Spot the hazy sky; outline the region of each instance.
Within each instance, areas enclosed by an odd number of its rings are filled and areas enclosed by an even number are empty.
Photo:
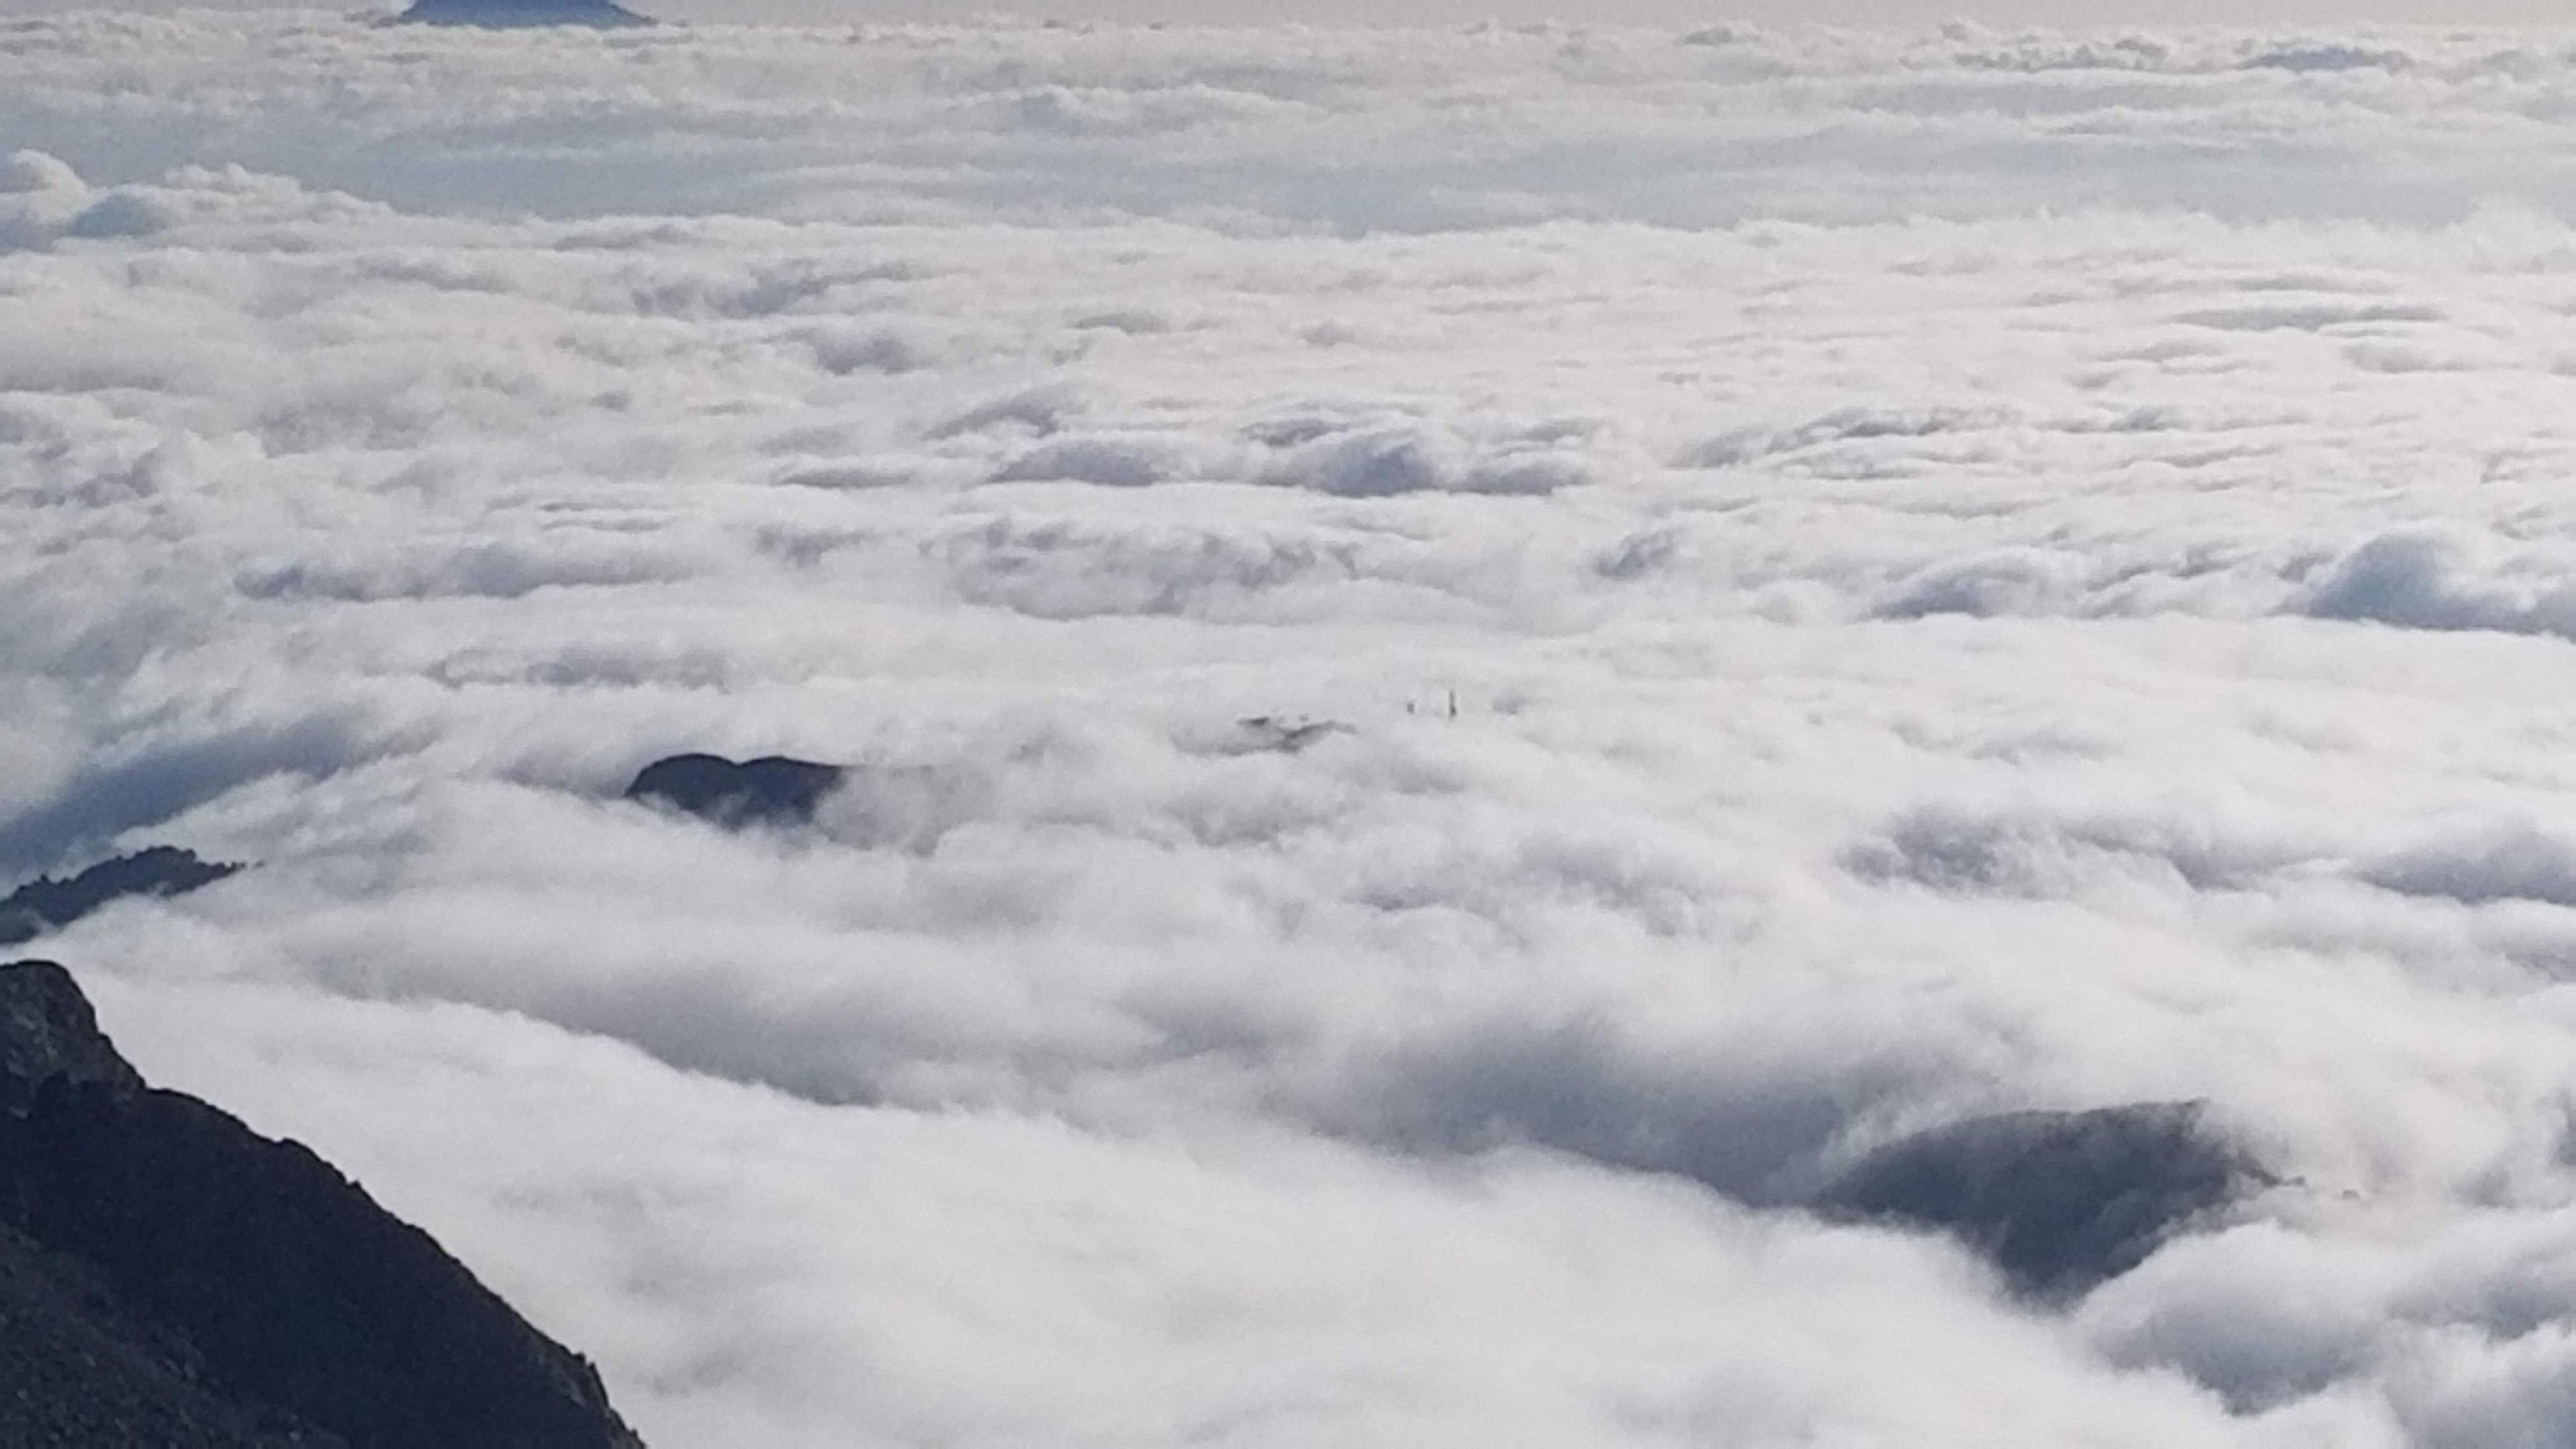
[[[1820,23],[1918,28],[1958,17],[1998,25],[2088,28],[2183,24],[2565,24],[2570,16],[2564,0],[2110,0],[1738,0],[1724,5],[1677,0],[1296,0],[1027,0],[1007,5],[947,4],[937,0],[663,0],[646,8],[661,16],[703,22],[731,20],[837,23],[886,19],[932,20],[973,13],[1004,12],[1050,17],[1182,23],[1465,23],[1487,18],[1513,21],[1572,17],[1599,22],[1697,26],[1737,19],[1769,24]],[[0,0],[0,14],[38,14],[77,10],[209,8],[231,10],[275,7],[224,1],[187,6],[132,0]]]

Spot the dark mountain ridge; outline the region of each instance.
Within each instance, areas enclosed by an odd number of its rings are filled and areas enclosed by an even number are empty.
[[[14,1445],[301,1446],[322,1449],[641,1449],[640,1440],[613,1411],[594,1368],[529,1324],[421,1231],[384,1211],[360,1188],[298,1143],[266,1139],[200,1099],[147,1086],[98,1029],[90,1006],[62,966],[30,960],[0,971],[0,1335],[0,1442]]]
[[[0,946],[17,946],[47,931],[67,925],[117,899],[130,896],[166,896],[186,893],[229,877],[244,868],[235,863],[205,861],[189,850],[166,846],[155,846],[95,864],[66,879],[42,876],[19,887],[0,902]]]

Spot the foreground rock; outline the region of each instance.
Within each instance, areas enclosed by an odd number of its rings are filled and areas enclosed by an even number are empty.
[[[641,1443],[614,1412],[592,1367],[530,1326],[420,1230],[399,1221],[303,1146],[263,1138],[204,1101],[146,1086],[108,1042],[69,974],[50,962],[0,965],[0,1065],[9,1074],[0,1114],[0,1444],[350,1447],[359,1449],[634,1449]]]
[[[63,969],[50,963],[24,962],[0,967],[0,1114],[17,1120],[26,1117],[39,1091],[50,1085],[100,1086],[121,1097],[144,1091],[144,1082],[98,1027],[91,1006]]]
[[[1889,1220],[1951,1232],[1988,1256],[2025,1295],[2070,1297],[2135,1266],[2184,1223],[2271,1179],[2238,1149],[2207,1130],[2196,1103],[2145,1103],[2078,1112],[2028,1111],[1971,1119],[1897,1140],[1871,1153],[1825,1191],[1818,1205],[1831,1213]]]
[[[575,26],[595,28],[622,28],[654,24],[651,19],[605,0],[420,0],[396,18],[398,23],[495,28],[524,28],[554,26]]]
[[[823,799],[843,782],[845,768],[774,755],[740,762],[709,754],[691,753],[658,760],[641,771],[624,795],[629,800],[666,805],[730,828],[752,825],[788,825],[809,822]]]
[[[208,1383],[209,1369],[182,1338],[122,1311],[115,1293],[92,1267],[45,1249],[10,1228],[0,1227],[0,1377],[0,1444],[86,1449],[90,1446],[170,1446],[175,1449],[339,1449],[346,1441],[283,1414],[231,1397]]]
[[[47,931],[65,926],[116,899],[131,896],[167,896],[185,893],[228,877],[243,868],[239,864],[204,861],[191,851],[163,845],[98,863],[63,881],[43,876],[19,888],[0,903],[0,946],[20,945]]]

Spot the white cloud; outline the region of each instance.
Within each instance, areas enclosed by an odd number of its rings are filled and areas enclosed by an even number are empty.
[[[2570,196],[2559,183],[2571,41],[2535,35],[1426,31],[1381,33],[944,27],[508,37],[207,15],[34,20],[2,30],[0,200],[0,848],[11,879],[159,839],[259,866],[182,901],[120,903],[54,940],[146,1071],[314,1142],[587,1352],[655,1442],[1699,1442],[2526,1443],[2565,1427],[2566,987],[2576,945],[2567,745]],[[2281,1179],[2062,1312],[2026,1306],[1955,1245],[1812,1219],[1796,1202],[1879,1143],[1979,1112],[2188,1100]],[[790,753],[855,767],[810,831],[736,836],[615,799],[640,764],[680,749]],[[1343,723],[1287,750],[1248,716]]]

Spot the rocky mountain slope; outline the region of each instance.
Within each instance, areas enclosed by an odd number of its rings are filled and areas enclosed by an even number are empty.
[[[611,1408],[595,1369],[527,1323],[423,1232],[383,1211],[364,1191],[299,1144],[264,1138],[200,1099],[147,1086],[105,1037],[68,971],[50,962],[0,965],[0,1386],[0,1442],[14,1445],[343,1446],[365,1449],[640,1449],[640,1441]]]

